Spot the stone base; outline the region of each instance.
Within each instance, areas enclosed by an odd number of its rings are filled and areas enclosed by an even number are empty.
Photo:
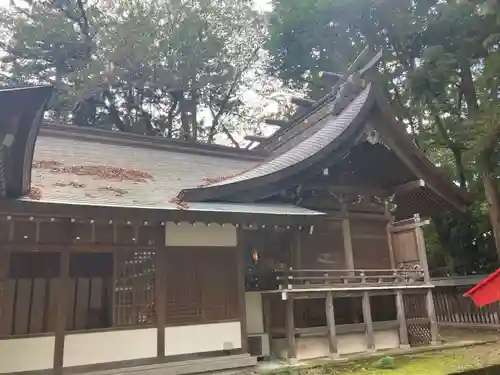
[[[400,345],[399,347],[400,349],[404,349],[406,350],[411,348],[411,346],[409,345]]]
[[[432,340],[431,343],[432,346],[440,345],[443,343],[439,340]]]

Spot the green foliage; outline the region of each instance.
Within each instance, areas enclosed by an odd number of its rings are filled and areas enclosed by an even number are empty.
[[[58,92],[51,106],[53,120],[71,122],[78,125],[106,127],[121,131],[213,142],[217,134],[223,133],[232,140],[231,131],[247,117],[254,119],[253,126],[259,116],[250,112],[244,96],[247,86],[259,83],[264,96],[273,89],[264,75],[259,73],[264,59],[261,48],[265,37],[264,17],[252,9],[252,0],[234,1],[123,0],[89,3],[84,0],[17,0],[14,7],[2,10],[1,17],[4,43],[0,44],[5,53],[1,67],[5,73],[4,84],[30,83],[54,83]]]
[[[498,1],[378,0],[344,0],[304,2],[297,0],[277,0],[272,14],[268,47],[272,56],[271,72],[296,87],[305,86],[314,97],[331,87],[331,82],[318,82],[313,78],[318,70],[341,72],[365,44],[384,49],[384,61],[380,68],[381,82],[392,101],[399,120],[406,125],[418,146],[451,178],[474,195],[475,201],[469,212],[462,214],[443,214],[433,218],[433,226],[426,231],[430,262],[437,269],[443,269],[443,273],[464,273],[488,271],[496,265],[495,246],[483,190],[483,181],[486,159],[489,171],[500,172],[497,144],[500,139],[499,85],[500,65],[499,40],[500,28],[497,16],[500,6]]]
[[[379,359],[379,360],[375,362],[374,367],[378,369],[395,369],[396,367],[395,361],[394,357],[388,356],[386,356]]]

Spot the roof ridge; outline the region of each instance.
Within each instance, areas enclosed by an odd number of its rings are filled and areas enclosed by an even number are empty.
[[[336,83],[332,88],[332,90],[319,99],[312,105],[310,110],[299,114],[290,120],[293,124],[286,128],[281,128],[269,137],[268,141],[259,145],[254,149],[266,149],[271,152],[275,151],[279,147],[292,139],[297,135],[303,132],[306,129],[301,129],[290,137],[282,142],[281,137],[297,128],[298,125],[303,124],[307,124],[309,118],[326,108],[330,105],[335,103],[339,98],[339,93],[350,78],[357,76],[357,78],[361,78],[368,72],[378,63],[382,56],[382,50],[375,52],[369,61],[365,65],[358,69],[359,64],[371,53],[371,47],[367,46],[357,57],[353,63],[348,68],[345,73]],[[276,146],[270,149],[268,148],[278,139]]]
[[[221,145],[207,144],[177,140],[131,133],[127,133],[103,129],[60,124],[45,120],[40,130],[40,135],[43,136],[61,138],[67,138],[92,142],[99,142],[119,145],[181,152],[193,154],[199,154],[248,160],[264,160],[268,154],[265,150],[249,150],[242,148],[241,149]]]

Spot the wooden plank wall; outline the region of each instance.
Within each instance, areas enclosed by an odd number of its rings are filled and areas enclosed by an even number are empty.
[[[169,248],[166,257],[166,287],[167,291],[166,312],[166,325],[194,324],[211,323],[230,320],[238,320],[240,316],[238,293],[238,279],[237,258],[238,254],[236,248]]]
[[[351,229],[352,245],[354,256],[354,265],[356,269],[391,269],[389,248],[389,244],[386,230],[387,222],[380,220],[351,220]]]
[[[418,250],[417,245],[415,233],[414,229],[410,229],[404,231],[393,233],[392,237],[393,243],[393,249],[395,258],[396,266],[402,263],[405,264],[411,264],[419,262]]]
[[[341,223],[340,221],[332,221],[320,226],[315,226],[312,235],[308,232],[301,232],[301,254],[300,259],[301,261],[300,268],[307,269],[345,269],[344,246]]]

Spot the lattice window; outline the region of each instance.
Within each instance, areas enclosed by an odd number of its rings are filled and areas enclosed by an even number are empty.
[[[152,251],[147,251],[143,252],[117,252],[115,270],[116,274],[115,285],[114,316],[114,325],[122,326],[125,325],[145,325],[154,324],[156,320],[155,297],[155,261],[156,253]]]

